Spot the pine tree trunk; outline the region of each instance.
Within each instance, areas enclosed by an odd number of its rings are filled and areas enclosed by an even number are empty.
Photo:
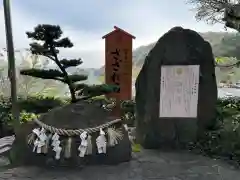
[[[76,97],[74,88],[70,85],[68,85],[69,87],[70,92],[71,96],[71,102],[73,103],[77,102],[77,98]]]
[[[75,90],[73,86],[73,84],[69,78],[68,74],[61,64],[58,58],[57,54],[56,54],[53,46],[50,47],[50,48],[53,55],[55,59],[55,62],[60,69],[64,75],[65,80],[66,78],[66,84],[67,82],[70,91],[71,97],[71,102],[74,103],[77,101],[75,94]]]

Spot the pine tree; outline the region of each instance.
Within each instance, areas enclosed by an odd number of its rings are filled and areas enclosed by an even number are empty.
[[[62,38],[63,33],[59,25],[53,25],[43,24],[35,27],[33,32],[27,32],[27,37],[36,40],[32,43],[30,43],[30,49],[33,54],[45,56],[54,62],[58,67],[58,69],[39,69],[35,68],[29,69],[24,69],[20,71],[21,75],[25,75],[45,79],[51,79],[59,81],[68,85],[69,90],[71,95],[71,100],[73,104],[79,100],[77,97],[82,97],[79,99],[85,99],[104,94],[117,91],[118,87],[117,86],[101,85],[89,86],[85,84],[79,82],[87,79],[87,76],[83,75],[75,74],[69,74],[66,69],[70,67],[75,67],[80,65],[83,63],[81,59],[59,59],[59,48],[69,48],[73,47],[73,44],[68,37]]]

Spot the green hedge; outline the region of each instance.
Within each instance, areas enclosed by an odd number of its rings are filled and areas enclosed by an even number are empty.
[[[56,107],[66,104],[69,101],[67,100],[63,100],[58,98],[41,96],[35,96],[31,97],[23,98],[19,97],[18,100],[20,111],[25,110],[26,112],[37,113],[44,113],[53,108]],[[11,99],[2,97],[0,97],[0,111],[2,112],[7,110],[11,108]]]
[[[39,114],[48,112],[50,110],[56,107],[62,106],[67,104],[71,101],[67,99],[61,99],[52,97],[40,96],[32,96],[30,97],[25,98],[19,97],[18,99],[20,114],[20,122],[23,123],[29,121],[33,118],[38,116]],[[4,127],[3,128],[12,130],[13,119],[11,113],[11,99],[2,97],[0,97],[0,119],[1,123]],[[123,114],[128,114],[128,118],[127,119],[124,115],[125,122],[129,125],[133,125],[134,123],[135,118],[134,114],[135,110],[135,102],[133,101],[124,101],[122,104],[122,110]],[[100,97],[98,98],[94,98],[88,101],[92,101],[99,102],[99,104],[109,103],[109,100],[106,100],[105,97]]]
[[[20,122],[23,123],[28,121],[35,117],[36,117],[41,113],[45,113],[54,108],[57,107],[61,106],[69,102],[70,101],[51,97],[39,96],[32,96],[34,97],[29,97],[25,98],[19,97],[18,99],[20,115]],[[13,120],[11,112],[11,99],[4,97],[0,97],[0,124],[1,122],[0,136],[9,135],[7,134],[12,132],[12,128]]]
[[[19,99],[19,104],[20,110],[24,110],[27,112],[36,113],[36,114],[48,112],[49,110],[54,108],[57,107],[61,106],[69,102],[68,100],[61,99],[52,97],[38,96],[34,97],[29,97],[26,99],[22,99],[24,98]]]

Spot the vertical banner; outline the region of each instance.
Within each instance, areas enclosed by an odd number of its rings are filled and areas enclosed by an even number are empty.
[[[118,92],[107,95],[108,98],[115,98],[118,102],[121,100],[130,100],[132,97],[132,39],[135,39],[135,37],[121,29],[115,26],[115,30],[104,36],[103,35],[103,39],[105,39],[105,83],[111,85],[115,85],[119,86],[119,90]]]
[[[115,28],[115,30],[108,34],[102,37],[105,39],[105,83],[108,84],[117,85],[120,87],[119,92],[110,94],[108,97],[117,98],[115,99],[122,100],[130,100],[132,97],[132,39],[136,38],[123,30],[117,27],[113,27]]]

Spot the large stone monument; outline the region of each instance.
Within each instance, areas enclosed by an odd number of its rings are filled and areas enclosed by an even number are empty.
[[[136,81],[136,97],[137,125],[137,141],[142,144],[145,148],[176,148],[195,140],[197,136],[202,134],[206,128],[212,124],[215,118],[215,106],[217,99],[217,87],[215,75],[215,70],[214,59],[210,44],[206,41],[195,31],[178,27],[174,27],[160,38],[153,49],[149,53],[139,74]]]

